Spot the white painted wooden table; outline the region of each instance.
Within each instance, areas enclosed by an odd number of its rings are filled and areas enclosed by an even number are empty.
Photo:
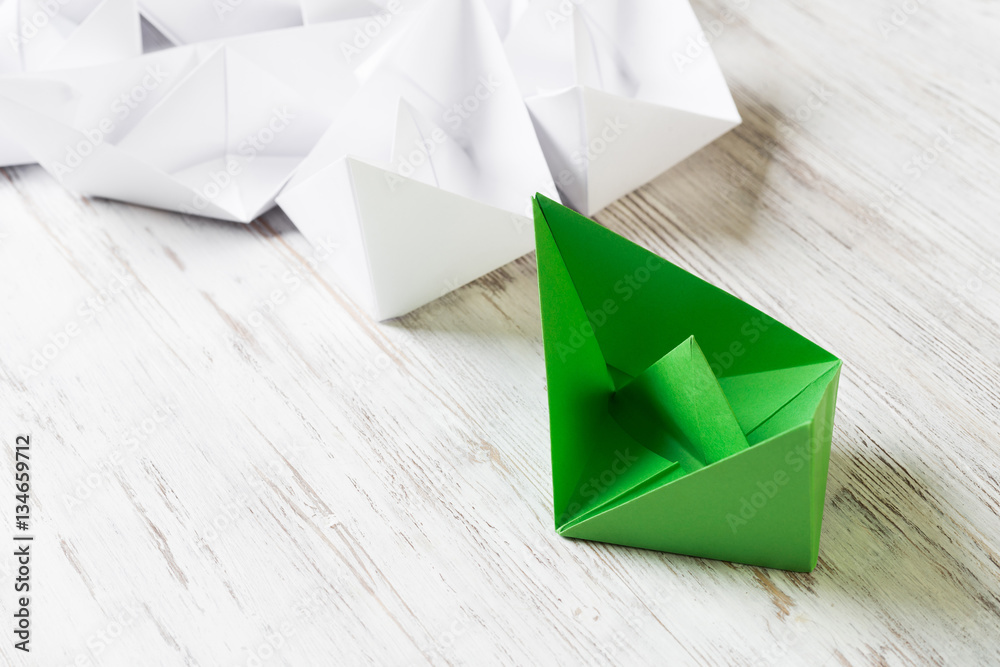
[[[36,166],[4,170],[0,184],[0,389],[4,523],[12,533],[13,443],[17,433],[31,433],[34,488],[33,635],[30,660],[12,648],[12,548],[4,547],[2,664],[115,665],[996,664],[1000,658],[1000,242],[997,194],[1000,190],[1000,3],[898,1],[696,2],[744,118],[744,125],[661,178],[602,212],[596,219],[783,320],[844,359],[819,565],[809,576],[563,539],[552,532],[546,398],[534,259],[530,255],[401,320],[381,325],[368,320],[336,287],[323,249],[312,248],[278,212],[245,227],[73,197]]]

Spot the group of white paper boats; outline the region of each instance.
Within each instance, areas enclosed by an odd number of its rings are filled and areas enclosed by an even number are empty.
[[[37,162],[73,192],[230,221],[249,222],[277,203],[310,240],[335,240],[334,264],[346,290],[377,319],[397,317],[532,250],[531,196],[539,191],[589,215],[638,187],[738,124],[740,119],[716,61],[708,48],[689,49],[705,39],[686,0],[0,0],[0,29],[7,45],[0,46],[0,166]],[[179,46],[142,55],[139,14]]]

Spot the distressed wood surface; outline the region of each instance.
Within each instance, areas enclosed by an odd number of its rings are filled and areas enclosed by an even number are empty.
[[[374,324],[336,288],[323,248],[311,247],[278,212],[243,227],[69,195],[38,167],[3,169],[0,190],[0,401],[2,408],[4,522],[12,520],[13,437],[31,433],[34,477],[33,650],[29,660],[11,647],[12,549],[3,548],[3,665],[459,665],[752,664],[825,665],[986,664],[1000,662],[1000,243],[996,199],[1000,184],[999,4],[976,1],[920,2],[709,0],[695,3],[745,120],[743,125],[665,175],[598,214],[596,219],[784,321],[844,359],[819,564],[812,574],[796,574],[558,538],[552,531],[546,397],[534,258],[531,254],[399,321]],[[21,370],[52,350],[34,376]]]

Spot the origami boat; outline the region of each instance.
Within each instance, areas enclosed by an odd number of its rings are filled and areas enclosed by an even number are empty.
[[[809,571],[816,567],[841,360],[756,309],[576,213],[540,195],[535,198],[535,229],[550,414],[555,526],[562,536],[797,571]]]
[[[318,243],[332,237],[340,245],[330,265],[339,273],[343,287],[377,320],[400,316],[531,251],[533,242],[529,197],[538,190],[556,193],[548,168],[487,9],[479,0],[431,0],[420,9],[413,25],[384,55],[276,201],[305,235]]]
[[[355,19],[372,19],[384,24],[399,12],[411,10],[419,0],[214,0],[139,0],[142,13],[152,25],[175,44],[181,45],[232,37],[257,32],[309,25],[322,22]],[[373,28],[361,25],[361,34],[371,35]]]
[[[0,31],[8,45],[0,49],[0,75],[90,66],[138,56],[142,51],[139,15],[135,0],[63,0],[48,2],[33,0],[0,0]],[[0,167],[33,162],[32,155],[19,143],[16,133],[0,124]]]
[[[687,0],[539,0],[527,4],[514,1],[493,0],[496,20],[554,178],[564,201],[582,214],[592,214],[665,171],[741,122],[725,81],[698,22]]]
[[[329,126],[336,113],[357,90],[361,81],[355,71],[380,53],[375,45],[352,63],[347,63],[338,45],[353,35],[357,22],[345,21],[250,35],[225,41],[173,48],[98,67],[54,71],[0,79],[0,123],[15,133],[34,159],[69,189],[78,193],[237,222],[249,222],[273,205],[275,196]],[[392,28],[403,30],[402,20]]]

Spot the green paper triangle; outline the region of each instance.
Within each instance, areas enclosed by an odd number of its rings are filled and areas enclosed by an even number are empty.
[[[840,361],[828,352],[750,306],[540,194],[534,204],[539,279],[549,398],[556,529],[565,536],[803,571],[816,565]]]
[[[562,259],[594,328],[594,334],[608,364],[632,376],[637,375],[693,334],[717,376],[722,377],[837,360],[833,355],[749,305],[552,200],[540,195],[535,200],[557,243]]]
[[[747,441],[720,385],[696,341],[692,336],[672,350],[634,379],[615,391],[610,401],[610,411],[623,429],[645,447],[670,460],[678,461],[685,472],[690,472],[747,448]]]
[[[554,497],[557,519],[567,520],[623,493],[645,480],[656,476],[673,464],[636,443],[609,414],[607,403],[614,386],[596,341],[583,333],[587,328],[587,319],[551,234],[547,227],[536,227],[536,243],[538,260],[556,269],[539,278],[539,287],[543,303],[543,316],[554,322],[549,331],[552,344],[546,355],[546,367],[550,413],[552,417],[552,454]]]
[[[732,404],[738,407],[736,416],[744,432],[748,434],[797,396],[803,389],[832,368],[838,364],[834,361],[808,365],[720,378],[720,385]]]

